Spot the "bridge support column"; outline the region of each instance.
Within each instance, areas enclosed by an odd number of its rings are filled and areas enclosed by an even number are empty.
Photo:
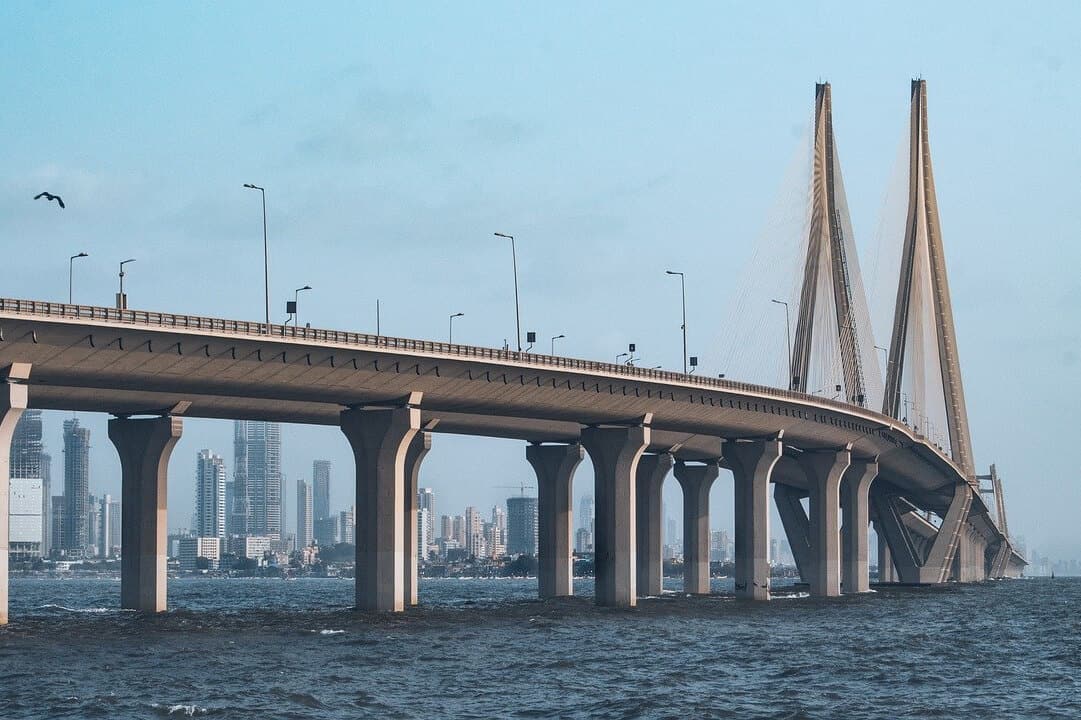
[[[27,405],[27,386],[16,381],[28,379],[30,364],[14,364],[3,371],[0,381],[0,625],[8,624],[9,548],[10,450],[15,428]]]
[[[673,465],[672,455],[668,453],[655,454],[643,454],[638,463],[636,482],[637,530],[637,575],[636,582],[639,596],[659,596],[663,590],[662,490],[664,480]]]
[[[831,597],[840,595],[840,560],[839,491],[841,478],[850,463],[850,454],[847,450],[838,452],[806,452],[800,455],[799,461],[807,476],[810,490],[809,516],[809,526],[811,541],[811,564],[810,591],[813,596]]]
[[[532,445],[527,446],[526,456],[536,473],[538,486],[538,591],[541,599],[573,595],[572,530],[572,476],[585,455],[580,444],[575,444]]]
[[[426,550],[418,547],[418,507],[419,473],[421,464],[431,447],[431,432],[418,432],[409,443],[405,458],[404,471],[405,487],[403,500],[406,507],[403,532],[403,548],[405,563],[403,568],[405,585],[404,595],[409,606],[418,605],[418,560],[420,552]]]
[[[884,530],[879,527],[878,521],[875,521],[875,528],[877,537],[878,555],[878,579],[879,583],[892,583],[896,582],[896,574],[888,542]]]
[[[769,536],[769,484],[772,471],[783,451],[782,441],[778,440],[743,442],[725,442],[725,460],[734,474],[735,544],[735,589],[737,598],[768,601],[770,594]]]
[[[709,552],[710,548],[709,525],[709,496],[710,490],[719,473],[717,462],[689,465],[683,461],[676,461],[674,474],[683,491],[684,523],[683,527],[684,547],[684,592],[692,594],[710,594]]]
[[[340,427],[353,449],[356,468],[356,609],[383,612],[400,612],[404,610],[405,592],[404,522],[405,516],[405,466],[410,444],[420,428],[420,412],[417,407],[408,406],[396,408],[362,408],[344,410],[340,416]]]
[[[596,604],[604,606],[632,607],[636,605],[636,476],[639,459],[650,441],[649,415],[641,426],[633,427],[591,427],[581,430],[581,441],[594,466],[596,511],[595,532],[595,556]]]
[[[774,485],[774,501],[800,577],[803,582],[810,583],[811,550],[809,522],[801,500],[807,493],[798,488],[776,481]]]
[[[167,608],[167,475],[170,456],[182,433],[182,418],[164,416],[147,419],[113,418],[108,422],[108,434],[119,455],[122,474],[121,565],[121,608],[149,612],[164,612]]]
[[[842,485],[842,554],[843,558],[842,579],[842,588],[845,593],[861,593],[868,592],[870,588],[868,563],[869,543],[869,488],[878,473],[877,463],[857,460],[852,462],[844,474]]]

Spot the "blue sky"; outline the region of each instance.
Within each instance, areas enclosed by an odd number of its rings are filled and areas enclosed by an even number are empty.
[[[256,319],[263,313],[259,195],[240,187],[247,181],[267,187],[273,316],[280,321],[292,289],[310,283],[300,319],[325,327],[373,330],[375,300],[382,300],[384,333],[442,339],[450,312],[465,312],[454,329],[458,341],[498,347],[515,332],[508,249],[492,231],[517,235],[523,324],[543,339],[566,333],[559,350],[568,355],[606,360],[636,341],[646,365],[680,366],[679,291],[664,268],[687,271],[689,344],[709,372],[719,372],[725,310],[811,115],[816,80],[833,83],[834,119],[858,243],[869,242],[907,122],[908,80],[920,74],[929,81],[931,142],[977,463],[996,462],[1007,483],[1012,530],[1057,553],[1081,553],[1072,515],[1081,504],[1079,465],[1069,452],[1081,428],[1081,280],[1079,274],[1081,91],[1076,3],[1045,3],[1028,11],[1007,3],[593,4],[322,4],[302,11],[283,4],[43,3],[1,5],[0,234],[7,260],[0,269],[5,297],[64,298],[69,254],[90,252],[77,266],[75,296],[82,303],[111,304],[119,259],[137,257],[125,280],[132,307]],[[439,513],[495,503],[530,472],[518,443],[438,436],[421,478],[439,492]],[[284,465],[290,481],[309,476],[312,458],[328,456],[336,462],[335,505],[350,503],[348,447],[334,429],[288,427]],[[229,424],[190,420],[172,464],[170,522],[183,527],[190,511],[195,453],[209,446],[231,459]],[[86,416],[94,431],[92,488],[118,492],[118,467],[100,417]],[[721,481],[714,495],[715,525],[730,526],[730,482]],[[29,199],[45,188],[65,196],[67,210]],[[51,416],[48,441],[59,458],[59,416]],[[575,488],[584,491],[591,475],[585,462]]]

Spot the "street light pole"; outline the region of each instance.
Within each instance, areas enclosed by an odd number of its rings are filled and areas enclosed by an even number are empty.
[[[562,339],[566,337],[564,334],[560,334],[551,338],[551,355],[554,356],[555,354],[555,340]]]
[[[464,316],[464,313],[459,312],[449,316],[448,344],[453,344],[453,319]]]
[[[298,327],[299,321],[299,315],[298,304],[299,292],[304,291],[312,290],[312,286],[306,285],[303,287],[295,290],[294,301],[294,327]]]
[[[666,274],[679,276],[681,281],[682,311],[682,325],[681,327],[683,339],[683,362],[684,374],[688,374],[687,359],[687,340],[686,317],[685,274],[681,272],[666,270]]]
[[[117,297],[117,310],[123,310],[127,308],[127,303],[123,288],[125,272],[124,271],[124,265],[136,260],[132,258],[119,263],[119,293]]]
[[[84,252],[77,253],[69,258],[69,298],[68,305],[73,304],[73,260],[79,258],[88,257],[88,254]]]
[[[792,359],[792,350],[789,311],[789,305],[787,302],[775,299],[771,299],[772,303],[783,305],[785,309],[786,325],[786,342],[788,358],[788,374],[787,383],[788,389],[792,389],[793,374]]]
[[[514,282],[515,300],[516,328],[516,336],[518,353],[522,351],[521,340],[518,283],[516,265],[516,255],[515,240],[513,235],[496,232],[494,236],[510,239],[512,247],[512,262]]]
[[[268,251],[266,213],[265,192],[265,188],[249,183],[245,183],[244,188],[260,190],[262,199],[262,208],[264,239],[264,275],[265,297],[265,312],[266,334],[270,334],[269,285]]]

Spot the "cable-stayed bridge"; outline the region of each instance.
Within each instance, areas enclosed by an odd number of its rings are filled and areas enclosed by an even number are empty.
[[[356,603],[361,610],[400,611],[417,602],[416,501],[419,466],[439,432],[525,440],[526,459],[537,472],[539,496],[539,591],[544,598],[571,594],[572,474],[587,454],[594,466],[596,600],[601,605],[628,606],[661,590],[660,484],[671,470],[684,492],[685,590],[709,592],[709,489],[722,468],[734,476],[736,596],[759,600],[770,598],[769,537],[771,490],[803,578],[818,597],[868,591],[869,529],[878,533],[880,579],[916,585],[1017,576],[1026,563],[1009,542],[1000,479],[991,467],[994,512],[985,504],[972,457],[927,140],[925,83],[913,81],[908,221],[902,244],[895,313],[884,378],[878,362],[835,146],[829,85],[817,86],[807,229],[801,245],[795,333],[786,358],[787,381],[775,387],[614,364],[420,340],[194,316],[0,298],[0,552],[0,622],[7,622],[8,459],[14,426],[26,407],[110,413],[109,433],[122,465],[122,606],[147,611],[166,610],[166,499],[168,460],[187,416],[337,425],[350,442],[356,461]],[[943,444],[927,425],[938,415],[949,437]]]

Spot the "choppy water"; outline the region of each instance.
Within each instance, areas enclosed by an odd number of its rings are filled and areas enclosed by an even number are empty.
[[[941,588],[897,589],[828,601],[797,597],[754,606],[723,598],[666,597],[642,601],[636,610],[598,609],[586,596],[546,603],[534,600],[535,580],[422,580],[423,607],[398,616],[373,616],[351,612],[352,584],[346,580],[171,580],[169,613],[154,618],[118,611],[118,581],[12,579],[12,624],[0,630],[0,718],[211,716],[227,718],[440,718],[444,717],[759,718],[1081,718],[1081,579],[1027,580]],[[581,581],[576,590],[591,592],[592,581]]]

